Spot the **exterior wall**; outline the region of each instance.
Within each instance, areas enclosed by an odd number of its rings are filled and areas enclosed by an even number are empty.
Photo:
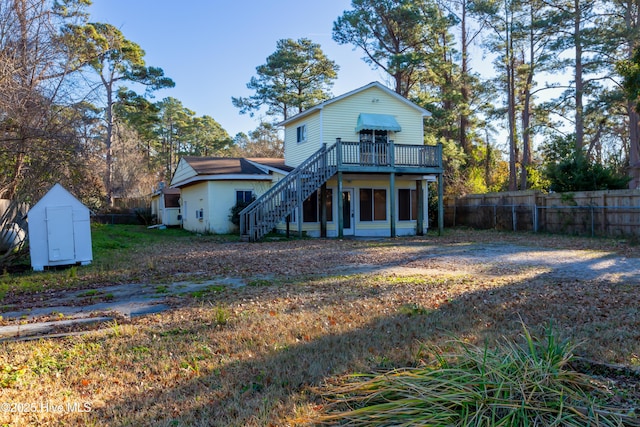
[[[390,237],[390,208],[389,179],[388,175],[380,176],[365,176],[350,175],[343,177],[343,191],[353,189],[353,197],[352,202],[354,218],[353,223],[354,236],[371,237]],[[360,195],[359,189],[385,189],[387,193],[386,220],[380,221],[360,221]],[[396,204],[393,208],[395,213],[396,223],[396,236],[416,235],[417,220],[403,221],[398,221],[398,189],[416,189],[416,179],[404,179],[396,176],[395,185]],[[327,182],[327,188],[332,190],[333,221],[327,221],[327,237],[338,237],[338,202],[337,181],[335,177]],[[308,236],[315,237],[320,237],[320,222],[315,223],[303,222],[302,229]],[[427,231],[428,222],[427,218],[428,194],[426,183],[423,183],[423,189],[424,232]],[[292,233],[297,232],[298,228],[297,221],[299,217],[296,211],[295,220],[289,225]],[[283,223],[277,227],[279,232],[284,232],[287,226]]]
[[[206,218],[209,213],[208,198],[208,182],[200,182],[196,184],[181,188],[181,201],[182,223],[184,229],[195,232],[206,232],[208,227],[209,222]],[[196,216],[196,211],[201,209],[204,211],[204,218],[201,222]]]
[[[151,199],[151,216],[155,215],[156,217],[155,223],[157,224],[161,224],[162,222],[162,217],[160,205],[161,199],[160,195],[154,194]]]
[[[28,215],[31,265],[34,270],[39,271],[43,270],[45,266],[70,265],[78,263],[85,265],[92,261],[92,244],[90,224],[90,210],[58,184],[56,184],[40,201],[29,210]],[[66,240],[73,238],[73,256],[69,258],[63,257],[59,259],[50,259],[50,246],[61,244],[57,238],[63,238],[57,233],[53,233],[48,227],[57,227],[47,217],[47,208],[62,208],[70,211],[71,232],[63,237]],[[65,220],[65,227],[69,224]]]
[[[341,138],[345,141],[359,141],[359,134],[355,131],[359,113],[389,114],[395,117],[402,129],[400,132],[391,132],[390,137],[396,144],[406,144],[423,145],[424,141],[423,130],[423,117],[421,113],[404,102],[390,95],[376,87],[372,87],[327,105],[321,110],[288,124],[285,129],[285,161],[287,165],[296,167],[321,147],[323,143],[330,145],[336,142],[336,138]],[[307,124],[307,142],[301,143],[296,143],[296,128],[303,124]]]
[[[322,112],[315,112],[286,126],[284,140],[284,151],[285,163],[290,166],[298,166],[315,152],[321,148],[321,137],[322,129],[321,122]],[[297,141],[297,128],[302,125],[307,125],[307,141],[299,143]]]
[[[152,195],[151,202],[151,216],[156,215],[155,224],[163,224],[169,226],[174,226],[181,225],[182,222],[180,218],[181,214],[180,209],[175,207],[169,208],[165,207],[164,196],[161,192],[156,194]]]
[[[390,137],[396,144],[408,144],[423,145],[424,141],[423,130],[423,119],[422,114],[405,103],[389,95],[378,88],[372,87],[335,103],[328,105],[323,112],[323,134],[324,142],[331,144],[335,142],[336,138],[341,138],[346,141],[359,141],[359,135],[355,130],[359,113],[387,114],[395,117],[402,130],[398,132],[391,132]]]
[[[181,212],[180,208],[164,208],[164,212],[162,216],[162,223],[168,226],[176,226],[181,224]]]
[[[256,197],[263,194],[278,180],[284,175],[275,173],[273,181],[247,180],[230,180],[208,181],[181,188],[182,223],[184,229],[195,232],[222,234],[227,234],[237,232],[237,228],[229,219],[231,209],[236,203],[236,191],[252,191]],[[196,212],[203,208],[203,219],[197,219]]]

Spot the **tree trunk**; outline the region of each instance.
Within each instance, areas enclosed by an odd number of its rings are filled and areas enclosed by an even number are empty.
[[[111,84],[108,84],[103,77],[103,82],[107,90],[107,104],[105,114],[106,126],[105,149],[106,168],[105,173],[106,202],[108,207],[112,207],[113,205],[112,170],[112,153],[113,131],[114,124],[113,111],[113,92]]]
[[[628,174],[631,179],[629,183],[629,188],[632,189],[640,188],[640,117],[636,111],[632,102],[628,102],[629,120],[629,169]]]
[[[515,99],[515,63],[513,49],[513,44],[511,22],[508,15],[510,10],[506,9],[507,18],[506,22],[506,35],[507,41],[505,45],[506,51],[507,90],[508,102],[508,119],[509,141],[509,191],[517,191],[517,149],[516,126]]]
[[[574,0],[574,34],[575,56],[575,106],[576,110],[575,115],[575,148],[576,154],[580,154],[584,146],[584,127],[583,104],[583,97],[584,87],[583,74],[582,51],[581,26],[581,15],[580,0]]]
[[[460,144],[464,152],[468,156],[472,155],[472,148],[467,133],[468,133],[469,123],[468,107],[470,102],[470,91],[468,79],[468,46],[466,20],[467,5],[463,2],[461,13],[461,85],[460,92],[464,108],[460,116]]]
[[[629,134],[629,166],[628,175],[631,179],[629,183],[629,188],[632,189],[640,188],[640,117],[633,102],[629,101],[627,103]],[[638,30],[637,14],[638,10],[637,5],[637,0],[629,0],[625,9],[625,23],[628,34],[636,35]],[[636,37],[630,37],[628,44],[627,57],[629,60],[638,44]]]
[[[532,97],[531,92],[533,82],[535,54],[534,37],[534,30],[531,26],[529,33],[529,66],[526,78],[524,93],[524,102],[522,114],[522,133],[523,149],[521,167],[521,183],[520,188],[525,191],[528,187],[528,172],[527,168],[531,161],[531,123],[531,101]],[[531,6],[531,11],[530,21],[532,26],[535,18],[533,15],[533,9]]]

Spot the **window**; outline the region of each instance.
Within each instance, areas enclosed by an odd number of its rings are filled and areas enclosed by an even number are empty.
[[[370,130],[362,130],[359,134],[361,157],[361,163],[367,165],[385,165],[387,162],[387,152],[388,134],[386,130],[378,130],[374,131]]]
[[[386,189],[360,189],[359,196],[360,194],[360,221],[382,221],[386,220]]]
[[[369,130],[362,130],[359,132],[360,142],[363,143],[388,143],[388,131],[384,130],[375,130],[377,131]]]
[[[308,198],[303,202],[303,209],[302,207],[303,215],[303,222],[318,222],[318,195],[316,191]]]
[[[403,221],[416,220],[418,208],[417,203],[417,193],[415,189],[398,189],[398,220]]]
[[[321,216],[319,200],[320,191],[315,191],[312,195],[303,202],[303,222],[319,222]],[[332,212],[332,189],[326,189],[326,199],[325,201],[327,214],[327,222],[333,221]]]
[[[203,221],[204,217],[203,210],[202,208],[197,210],[196,211],[196,219],[200,220],[198,221]]]
[[[302,126],[297,127],[296,131],[297,133],[297,141],[298,143],[305,142],[307,139],[307,134],[306,125],[302,125]]]
[[[236,203],[251,203],[253,199],[253,192],[250,190],[237,190],[236,193]]]

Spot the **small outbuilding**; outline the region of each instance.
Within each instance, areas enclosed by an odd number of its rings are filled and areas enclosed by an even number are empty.
[[[156,225],[173,226],[179,226],[182,224],[182,220],[180,212],[180,199],[181,193],[179,188],[169,188],[165,187],[164,183],[160,183],[157,189],[152,193],[151,202],[151,213]]]
[[[47,266],[73,265],[77,264],[86,265],[92,261],[92,246],[89,209],[59,184],[55,184],[49,192],[28,211],[28,229],[31,263],[33,270],[42,271]]]

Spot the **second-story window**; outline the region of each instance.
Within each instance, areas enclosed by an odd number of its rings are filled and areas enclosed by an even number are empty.
[[[297,141],[298,143],[305,142],[307,139],[307,132],[306,125],[300,125],[302,126],[298,126],[296,130],[297,134]]]

